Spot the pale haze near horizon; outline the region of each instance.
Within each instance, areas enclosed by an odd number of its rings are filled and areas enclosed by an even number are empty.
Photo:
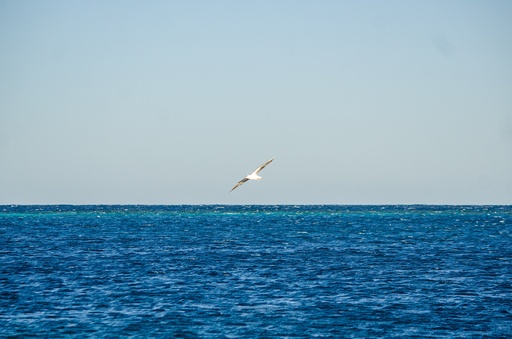
[[[0,204],[512,204],[512,2],[508,1],[23,1],[1,1],[0,14]],[[264,180],[247,183],[228,194],[238,180],[275,155],[276,160],[260,173]]]

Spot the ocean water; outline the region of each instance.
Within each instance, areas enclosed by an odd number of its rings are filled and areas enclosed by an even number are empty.
[[[430,338],[512,338],[512,206],[200,206],[0,206],[0,337],[100,337],[263,338],[302,338],[319,337],[352,338],[387,337]]]

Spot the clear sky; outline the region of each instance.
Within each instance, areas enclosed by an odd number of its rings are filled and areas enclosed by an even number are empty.
[[[408,1],[59,1],[1,0],[0,5],[0,204],[398,204],[512,204],[512,1]],[[235,183],[274,155],[277,159],[260,173],[264,180],[249,182],[228,194]]]

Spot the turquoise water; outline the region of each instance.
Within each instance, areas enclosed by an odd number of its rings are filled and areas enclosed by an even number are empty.
[[[200,206],[0,206],[0,337],[125,337],[348,337],[476,337],[503,338],[512,337],[512,206]]]

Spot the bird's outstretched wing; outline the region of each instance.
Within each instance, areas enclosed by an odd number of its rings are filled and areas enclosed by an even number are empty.
[[[249,180],[248,178],[245,178],[241,180],[228,192],[230,192],[232,191],[241,185]]]
[[[260,166],[252,173],[254,174],[258,174],[258,173],[275,159],[275,157],[273,158]]]

